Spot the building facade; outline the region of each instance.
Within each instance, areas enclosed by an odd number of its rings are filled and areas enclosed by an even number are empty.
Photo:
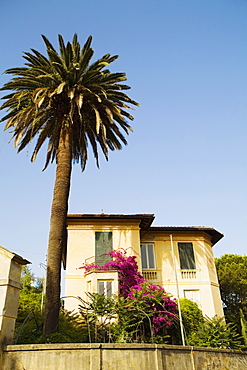
[[[125,249],[129,255],[135,255],[140,271],[146,280],[156,285],[160,285],[174,297],[188,298],[198,303],[204,314],[211,318],[215,316],[224,316],[223,312],[218,281],[212,247],[224,236],[212,227],[185,227],[151,226],[154,219],[154,214],[136,214],[132,215],[114,214],[70,214],[67,219],[67,249],[63,256],[66,267],[65,286],[65,308],[69,310],[77,310],[79,302],[76,297],[86,298],[86,292],[94,292],[103,293],[109,296],[118,292],[118,275],[116,271],[94,271],[85,274],[85,270],[78,268],[85,264],[95,263],[100,266],[106,263],[108,258],[105,254],[111,250]]]

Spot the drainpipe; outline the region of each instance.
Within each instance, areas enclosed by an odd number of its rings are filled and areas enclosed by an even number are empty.
[[[173,242],[172,235],[170,235],[170,242],[172,251],[173,263],[175,276],[176,286],[178,302],[178,308],[179,316],[180,328],[182,341],[182,345],[185,346],[184,330],[183,329],[182,317],[180,303],[179,287],[178,284],[177,271],[175,258]]]
[[[47,270],[47,266],[45,264],[41,263],[39,263],[38,268],[39,268],[43,267],[44,271],[43,286],[42,292],[41,303],[41,312],[43,312],[44,298],[45,297],[46,285]]]

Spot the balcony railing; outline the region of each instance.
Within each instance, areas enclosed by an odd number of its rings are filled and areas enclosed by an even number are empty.
[[[102,266],[106,263],[110,261],[112,258],[108,255],[104,254],[100,256],[99,256],[97,260],[95,256],[88,257],[90,258],[85,259],[85,264],[88,265],[94,264],[95,265]]]
[[[197,270],[193,269],[194,270],[180,270],[181,274],[181,278],[184,279],[196,279],[197,277]]]
[[[150,281],[160,281],[160,271],[158,270],[142,270],[142,274],[145,280]]]

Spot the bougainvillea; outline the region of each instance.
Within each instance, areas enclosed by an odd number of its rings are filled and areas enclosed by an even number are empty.
[[[144,283],[136,285],[131,288],[127,298],[132,306],[134,303],[138,306],[139,303],[144,308],[146,313],[149,313],[150,318],[151,318],[154,330],[154,336],[163,329],[171,326],[177,316],[177,307],[176,300],[171,298],[165,291],[162,287],[154,285],[146,281]]]
[[[177,316],[177,308],[176,299],[172,299],[165,291],[162,287],[154,285],[145,280],[138,270],[138,266],[134,255],[129,256],[126,250],[120,249],[122,250],[114,250],[108,253],[111,257],[113,259],[102,266],[98,266],[97,264],[86,264],[80,268],[84,268],[86,273],[95,270],[105,271],[108,270],[116,270],[119,274],[119,296],[125,299],[126,303],[125,307],[129,308],[129,312],[133,312],[133,318],[136,314],[136,312],[140,312],[144,313],[144,318],[142,324],[148,326],[151,319],[152,327],[152,331],[151,335],[156,335],[161,333],[161,331],[171,326]],[[149,320],[144,320],[146,316]]]
[[[119,295],[126,298],[128,295],[132,287],[145,282],[145,280],[142,276],[138,270],[138,266],[136,260],[136,256],[130,255],[132,256],[127,256],[127,251],[123,249],[119,249],[117,250],[113,250],[106,254],[111,256],[112,260],[101,266],[94,263],[90,264],[84,264],[81,268],[85,269],[85,272],[89,272],[93,270],[98,270],[103,271],[110,270],[114,270],[118,271],[119,275]]]

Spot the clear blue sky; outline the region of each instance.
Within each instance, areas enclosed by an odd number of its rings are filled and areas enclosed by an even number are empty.
[[[213,226],[226,236],[214,248],[215,256],[227,253],[246,254],[247,204],[247,0],[126,0],[122,2],[114,0],[69,0],[18,1],[10,0],[0,2],[1,40],[0,71],[23,65],[22,52],[32,48],[45,52],[40,34],[45,34],[57,47],[57,34],[62,34],[66,41],[71,40],[74,33],[78,33],[79,41],[83,44],[89,34],[93,36],[93,47],[97,58],[108,52],[121,56],[112,66],[113,70],[126,72],[131,89],[129,95],[141,105],[135,113],[134,133],[129,136],[129,145],[119,152],[111,152],[108,164],[101,159],[101,170],[96,168],[92,154],[85,172],[81,173],[79,165],[74,165],[69,206],[69,213],[99,213],[102,209],[106,213],[153,213],[157,216],[153,225]],[[37,267],[39,262],[44,262],[49,228],[49,221],[54,179],[55,165],[50,165],[46,172],[41,172],[45,157],[45,150],[41,152],[34,164],[30,163],[31,148],[17,155],[12,143],[8,144],[11,135],[3,130],[3,124],[0,133],[0,244],[30,260],[35,273],[41,275]],[[0,75],[0,86],[8,80],[9,76]]]

